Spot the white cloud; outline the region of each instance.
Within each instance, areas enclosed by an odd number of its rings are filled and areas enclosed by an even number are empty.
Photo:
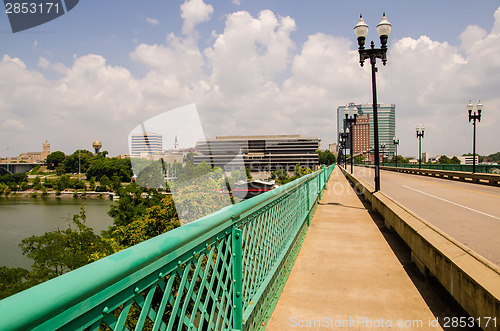
[[[2,130],[11,131],[8,133],[12,134],[12,131],[16,131],[23,130],[26,128],[24,124],[21,121],[13,119],[9,119],[1,123],[0,122],[0,127]]]
[[[186,0],[181,6],[181,16],[184,21],[182,30],[184,34],[190,35],[194,30],[195,26],[201,23],[209,20],[214,10],[212,5],[208,5],[203,2],[203,0]]]
[[[232,3],[239,6],[240,4],[241,6],[241,0],[232,0]]]
[[[153,26],[159,25],[159,23],[160,23],[158,19],[151,18],[147,17],[146,20],[146,22]]]
[[[310,35],[303,45],[295,45],[292,34],[296,28],[293,18],[280,16],[268,10],[261,11],[256,18],[244,10],[227,15],[224,30],[216,35],[203,50],[198,47],[196,25],[211,18],[214,9],[200,0],[190,0],[180,6],[184,23],[182,37],[171,34],[160,44],[139,44],[131,53],[131,57],[147,69],[145,77],[135,77],[125,68],[108,64],[103,56],[95,54],[74,57],[73,65],[65,66],[40,57],[37,70],[28,69],[21,59],[5,55],[0,62],[0,115],[3,127],[21,131],[28,138],[20,142],[9,141],[11,151],[15,144],[26,144],[47,139],[57,143],[52,147],[70,152],[77,148],[90,148],[92,139],[101,139],[112,155],[126,152],[126,134],[139,123],[164,111],[195,102],[202,118],[207,137],[228,134],[288,134],[295,133],[323,138],[323,148],[337,137],[335,108],[348,102],[371,103],[370,65],[367,61],[364,68],[360,68],[354,41],[322,33]],[[478,152],[485,154],[498,151],[498,128],[500,116],[500,57],[500,9],[495,12],[495,25],[489,32],[475,26],[468,26],[460,36],[462,43],[460,47],[435,41],[425,36],[390,41],[387,67],[378,62],[378,101],[397,104],[397,132],[401,139],[400,151],[407,155],[416,155],[415,125],[422,122],[427,128],[422,150],[434,154],[455,155],[470,151],[472,127],[467,120],[465,107],[468,101],[480,99],[484,103],[483,120],[478,126]],[[0,141],[8,141],[6,130],[0,130]],[[47,78],[49,69],[60,74],[58,78]],[[35,148],[20,148],[19,152]],[[83,139],[88,145],[81,146]]]

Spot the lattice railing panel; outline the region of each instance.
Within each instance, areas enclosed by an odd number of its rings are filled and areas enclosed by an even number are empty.
[[[93,263],[6,299],[0,301],[0,329],[69,330],[210,330],[253,329],[261,325],[277,298],[292,266],[306,232],[309,221],[333,168],[329,167],[303,177],[280,188],[232,206]]]

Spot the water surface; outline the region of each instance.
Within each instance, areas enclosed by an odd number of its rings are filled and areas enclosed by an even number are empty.
[[[68,220],[71,220],[73,215],[79,213],[82,203],[85,204],[85,209],[87,217],[86,224],[94,229],[94,233],[100,234],[100,231],[108,228],[112,223],[112,218],[106,215],[112,202],[108,200],[63,198],[65,199],[45,198],[6,198],[0,197],[0,266],[17,267],[23,267],[27,268],[31,266],[32,260],[23,255],[19,244],[22,239],[34,235],[41,235],[47,232],[58,229],[62,230],[68,228]],[[75,228],[74,224],[71,225]]]

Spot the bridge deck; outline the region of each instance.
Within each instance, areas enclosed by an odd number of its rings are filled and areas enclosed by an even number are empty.
[[[312,222],[295,264],[267,326],[266,330],[280,330],[295,329],[302,326],[317,329],[326,327],[345,329],[376,329],[391,324],[395,329],[397,321],[406,321],[410,329],[428,329],[430,321],[435,321],[435,317],[382,234],[370,214],[365,208],[338,168],[335,168]]]

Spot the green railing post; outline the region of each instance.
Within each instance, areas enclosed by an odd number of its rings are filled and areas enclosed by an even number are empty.
[[[242,276],[243,272],[242,263],[243,256],[242,245],[243,240],[242,235],[242,230],[233,225],[232,234],[232,241],[233,263],[233,280],[234,284],[233,299],[233,330],[243,330],[243,308],[242,304],[243,294],[243,285]]]
[[[326,172],[326,167],[323,163],[323,182],[324,186],[323,189],[326,190],[327,181]]]
[[[309,228],[310,224],[310,213],[311,209],[310,200],[310,184],[309,186],[310,181],[308,180],[306,183],[307,201],[307,225]]]

